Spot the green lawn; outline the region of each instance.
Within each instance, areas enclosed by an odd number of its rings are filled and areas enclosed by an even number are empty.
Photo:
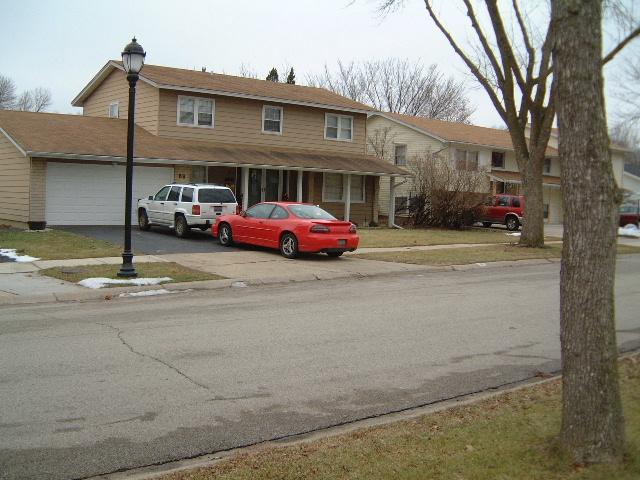
[[[557,258],[561,256],[562,245],[554,244],[541,248],[527,248],[514,245],[496,245],[462,248],[448,248],[432,250],[366,253],[354,255],[356,257],[371,260],[422,265],[456,265],[485,262],[508,261],[530,259]],[[618,245],[618,254],[640,253],[640,247]]]
[[[397,247],[429,245],[483,243],[500,243],[517,242],[518,238],[505,235],[506,231],[501,231],[490,229],[473,228],[465,230],[425,229],[405,229],[401,230],[381,228],[373,229],[360,229],[358,233],[360,237],[359,247],[363,248],[370,247]],[[559,240],[556,238],[547,237],[548,240]]]
[[[554,381],[505,394],[467,406],[461,406],[418,418],[288,447],[267,447],[256,452],[236,456],[213,467],[177,473],[161,477],[165,480],[203,480],[207,479],[230,480],[358,479],[375,480],[379,479],[496,480],[629,480],[640,478],[640,357],[636,356],[621,361],[620,377],[628,443],[625,463],[621,465],[605,465],[586,468],[574,464],[560,453],[557,440],[560,426],[561,382]]]
[[[119,256],[122,252],[122,248],[108,242],[79,235],[59,230],[35,231],[26,231],[0,228],[0,248],[16,249],[19,254],[24,254],[45,260],[105,257]]]
[[[151,263],[136,263],[135,267],[139,277],[151,278],[168,277],[172,278],[171,282],[185,282],[223,279],[224,277],[195,270],[188,268],[173,262],[155,262]],[[117,275],[120,265],[91,265],[75,267],[56,267],[40,270],[39,274],[48,276],[75,283],[87,278],[118,278]],[[108,285],[112,287],[122,286],[120,285]]]

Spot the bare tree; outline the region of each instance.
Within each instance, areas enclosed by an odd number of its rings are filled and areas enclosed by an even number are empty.
[[[394,140],[396,135],[393,133],[393,129],[388,126],[383,127],[371,130],[367,135],[366,141],[368,150],[379,159],[384,160],[389,160],[389,156],[391,153]]]
[[[21,111],[33,111],[33,99],[30,91],[23,91],[19,96],[14,106],[15,109]]]
[[[552,125],[555,115],[555,97],[551,80],[552,73],[551,52],[555,32],[551,22],[547,20],[545,32],[532,29],[528,21],[528,12],[522,10],[519,0],[512,0],[510,6],[497,0],[485,0],[484,4],[488,23],[482,21],[485,15],[479,15],[472,0],[461,0],[476,41],[471,47],[472,54],[467,52],[444,24],[435,9],[431,0],[423,0],[430,18],[484,90],[509,130],[518,166],[521,173],[524,195],[528,198],[524,208],[526,220],[520,240],[521,246],[540,247],[544,245],[542,178],[543,165]],[[378,4],[381,12],[388,12],[403,4],[404,0],[383,0]],[[602,59],[605,64],[632,38],[630,33]],[[499,9],[504,6],[509,11],[504,14]],[[526,5],[532,5],[538,2],[530,2]]]
[[[322,74],[311,75],[306,79],[309,85],[323,87],[360,102],[369,104],[379,110],[456,122],[468,122],[474,109],[466,95],[466,88],[464,82],[458,82],[440,72],[435,64],[425,67],[421,62],[413,63],[406,59],[391,58],[386,60],[344,63],[339,60],[336,69],[332,71],[326,64]]]
[[[9,109],[13,107],[16,99],[15,86],[14,82],[10,78],[0,75],[0,109]]]
[[[41,112],[45,111],[51,106],[52,100],[51,92],[47,89],[41,87],[37,87],[30,92],[31,97],[32,101],[32,107],[31,111],[36,112]]]
[[[602,58],[602,0],[552,0],[552,22],[556,31],[553,50],[554,81],[559,131],[559,151],[563,182],[564,224],[564,239],[561,269],[561,341],[563,372],[562,443],[577,464],[621,462],[624,448],[624,426],[618,380],[614,303],[617,209],[621,196],[613,175],[606,119],[602,69],[610,54]]]
[[[483,191],[487,180],[486,173],[481,170],[460,170],[454,167],[451,163],[436,152],[427,151],[422,154],[413,156],[408,163],[409,168],[413,175],[413,182],[412,195],[408,208],[413,225],[425,225],[449,228],[459,228],[473,224],[475,210],[486,195]]]
[[[256,70],[248,64],[242,63],[239,68],[238,75],[242,77],[257,79],[259,78],[259,76]]]

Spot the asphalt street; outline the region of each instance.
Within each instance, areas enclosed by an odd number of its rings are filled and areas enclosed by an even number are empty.
[[[558,264],[543,265],[478,269],[460,272],[407,273],[380,277],[243,288],[99,302],[2,307],[0,317],[0,479],[72,479],[199,455],[420,405],[529,378],[537,373],[559,370]],[[617,270],[616,306],[618,337],[622,349],[640,348],[640,255],[621,257]]]

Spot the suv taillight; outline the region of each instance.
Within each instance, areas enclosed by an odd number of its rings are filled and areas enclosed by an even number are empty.
[[[201,209],[200,205],[199,205],[195,204],[197,205],[192,205],[192,215],[200,215],[201,211]]]
[[[355,233],[357,232],[357,228],[355,224],[352,224],[349,229],[350,234],[351,233]]]
[[[310,232],[317,233],[328,233],[330,230],[327,226],[318,224],[314,224],[310,229]]]

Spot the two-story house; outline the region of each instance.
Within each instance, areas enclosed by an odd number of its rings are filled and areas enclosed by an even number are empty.
[[[260,201],[287,199],[319,204],[339,218],[349,219],[361,225],[377,221],[379,178],[407,175],[402,168],[366,155],[367,117],[370,107],[322,89],[191,70],[145,65],[137,85],[134,185],[134,200],[154,193],[163,185],[170,182],[215,183],[227,185],[233,189],[244,208]],[[120,61],[109,61],[74,99],[72,105],[83,108],[83,115],[70,115],[0,111],[0,186],[6,195],[0,223],[39,226],[44,222],[53,225],[85,224],[114,225],[123,223],[128,97],[128,84]]]
[[[418,158],[428,152],[437,153],[459,168],[482,171],[486,172],[485,193],[490,194],[502,193],[513,194],[522,194],[522,180],[516,161],[512,142],[508,131],[472,125],[390,113],[375,112],[370,115],[367,122],[369,153],[375,153],[375,143],[383,139],[389,144],[384,150],[383,160],[411,170],[411,159]],[[543,169],[543,191],[544,215],[547,222],[553,224],[562,224],[563,211],[560,187],[560,167],[557,149],[557,130],[553,129]],[[379,200],[379,215],[388,217],[391,204],[396,207],[392,215],[406,215],[405,206],[414,192],[413,184],[408,180],[396,187],[394,179],[381,182]],[[612,161],[617,185],[622,185],[623,157],[620,148],[612,145]],[[394,191],[392,203],[390,196],[390,189]]]

